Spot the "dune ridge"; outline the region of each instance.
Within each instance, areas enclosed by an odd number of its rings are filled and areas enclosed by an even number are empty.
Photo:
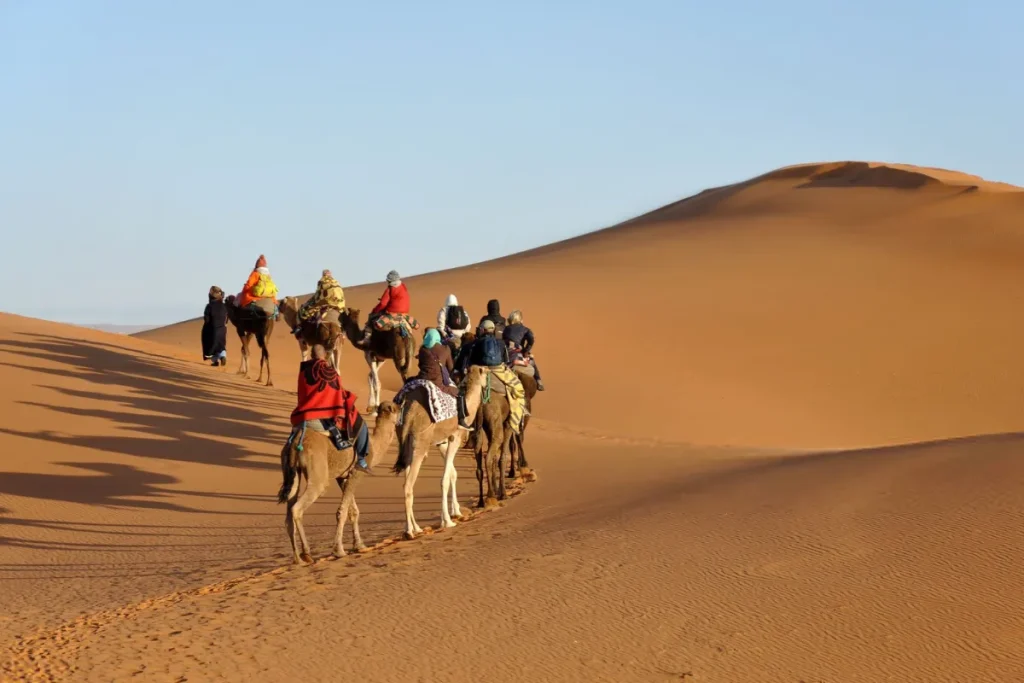
[[[389,476],[368,477],[359,494],[363,535],[374,551],[329,560],[338,494],[330,491],[305,517],[317,562],[311,567],[291,567],[282,507],[274,504],[299,348],[279,325],[272,343],[275,389],[235,376],[238,342],[230,336],[228,369],[201,364],[197,320],[127,337],[0,313],[0,576],[5,590],[0,618],[0,677],[4,681],[331,680],[649,681],[1008,681],[1024,679],[1024,593],[1017,589],[1023,522],[1024,360],[1020,358],[1024,207],[1017,192],[962,174],[914,167],[841,162],[790,167],[703,193],[598,232],[480,264],[407,278],[416,316],[428,325],[450,290],[479,318],[489,297],[522,311],[538,337],[537,354],[549,389],[537,398],[527,445],[540,477],[501,509],[411,542],[392,542],[403,525],[401,481]],[[415,492],[419,522],[437,525],[441,459],[429,457]],[[365,397],[365,363],[348,345],[341,365],[345,384]],[[459,454],[459,497],[469,504],[476,486],[471,457]],[[345,288],[351,305],[366,311],[379,295],[379,284]],[[397,389],[398,377],[387,368],[385,388]]]

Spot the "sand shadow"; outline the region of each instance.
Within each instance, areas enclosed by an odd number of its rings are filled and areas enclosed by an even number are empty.
[[[26,401],[21,404],[52,411],[55,417],[49,429],[33,431],[4,428],[0,432],[15,436],[162,460],[274,470],[279,466],[264,455],[225,440],[230,439],[262,442],[275,445],[283,443],[289,429],[286,418],[292,407],[283,393],[279,397],[270,392],[251,387],[240,386],[212,373],[210,377],[182,372],[173,366],[182,362],[141,351],[130,350],[99,342],[72,340],[45,335],[25,334],[26,340],[0,340],[0,349],[60,366],[48,367],[2,363],[6,365],[53,376],[81,379],[94,385],[122,390],[127,396],[47,385],[38,385],[59,395],[83,400],[97,407],[82,408]],[[61,415],[93,418],[111,423],[127,435],[92,436],[69,434],[61,428]],[[270,408],[282,414],[280,420],[268,420],[266,412],[248,407],[246,403]],[[242,395],[240,399],[223,395],[225,390]]]

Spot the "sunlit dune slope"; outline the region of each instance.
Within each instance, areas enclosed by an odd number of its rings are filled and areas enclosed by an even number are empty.
[[[847,162],[787,167],[745,182],[704,192],[611,228],[485,263],[408,278],[416,317],[430,324],[448,292],[456,293],[477,320],[490,297],[501,299],[503,313],[519,307],[538,336],[536,354],[549,387],[537,409],[538,418],[591,432],[692,443],[811,449],[873,446],[987,433],[1011,432],[1024,428],[1024,357],[1020,352],[1024,329],[1019,313],[1024,307],[1024,194],[1019,189],[954,172],[900,165]],[[281,325],[274,337],[274,369],[277,382],[292,383],[299,352]],[[199,321],[191,321],[138,335],[198,351]],[[345,381],[365,395],[365,363],[348,345],[343,363]],[[349,304],[367,311],[374,303],[383,284],[347,288]],[[385,373],[385,386],[396,389],[398,377],[390,367]],[[233,336],[229,348],[233,370],[239,355]],[[246,273],[224,274],[240,283]]]

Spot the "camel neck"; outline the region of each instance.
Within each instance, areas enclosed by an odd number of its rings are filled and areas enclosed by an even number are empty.
[[[386,451],[395,436],[396,431],[392,422],[381,422],[376,425],[370,438],[369,445],[369,463],[372,467]]]

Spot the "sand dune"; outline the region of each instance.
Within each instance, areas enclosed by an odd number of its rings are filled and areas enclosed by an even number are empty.
[[[499,298],[505,312],[520,307],[538,336],[537,355],[552,390],[545,395],[543,417],[580,430],[695,444],[800,449],[867,447],[1017,430],[1024,426],[1019,387],[1024,386],[1024,366],[1019,349],[1024,323],[1015,313],[1024,301],[1024,280],[1018,274],[1024,258],[1024,192],[963,192],[966,179],[988,188],[984,181],[950,173],[861,164],[796,166],[679,202],[608,230],[487,263],[407,279],[416,316],[433,321],[448,292],[456,293],[476,319],[484,313],[487,299]],[[140,338],[196,348],[198,321],[140,334]],[[294,342],[279,328],[274,338],[277,376],[291,377],[299,357]],[[383,284],[346,288],[349,304],[366,311],[375,303]],[[356,391],[365,394],[365,362],[348,346],[344,369]],[[848,186],[815,185],[824,174],[836,179],[846,172]],[[931,178],[927,185],[910,190],[904,176]],[[398,375],[389,367],[384,382],[397,389]],[[882,170],[889,185],[864,170]]]
[[[2,601],[0,672],[10,680],[310,680],[805,681],[1008,681],[1024,679],[1024,606],[1015,570],[1021,563],[1024,360],[1020,359],[1024,199],[1016,188],[938,169],[848,162],[791,167],[678,202],[612,228],[483,264],[409,278],[416,316],[428,323],[451,290],[477,319],[491,296],[523,311],[538,335],[537,353],[550,388],[538,400],[528,445],[541,479],[503,508],[441,533],[306,568],[288,566],[276,453],[284,437],[299,350],[282,328],[274,337],[274,389],[235,376],[237,344],[226,373],[198,362],[198,321],[126,337],[0,314],[0,496]],[[402,530],[399,480],[377,475],[359,492],[367,541],[382,541]],[[316,555],[329,552],[337,495],[329,495],[306,518]],[[417,494],[420,522],[437,523],[439,461],[431,458]],[[365,395],[365,364],[348,346],[342,369],[348,384]],[[379,293],[377,285],[346,288],[351,305],[367,310]],[[469,457],[459,457],[461,495],[468,500],[476,487]]]

